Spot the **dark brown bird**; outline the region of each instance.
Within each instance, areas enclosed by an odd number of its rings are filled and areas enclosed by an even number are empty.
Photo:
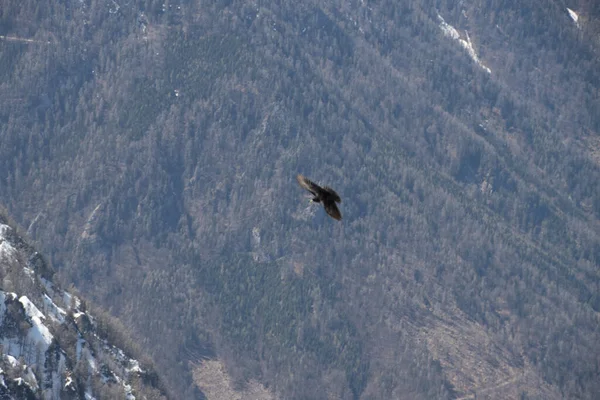
[[[321,187],[300,174],[297,177],[298,182],[302,187],[310,192],[313,196],[312,201],[318,203],[322,203],[327,213],[333,218],[337,220],[342,220],[342,215],[335,203],[341,203],[341,198],[334,190],[326,186]]]

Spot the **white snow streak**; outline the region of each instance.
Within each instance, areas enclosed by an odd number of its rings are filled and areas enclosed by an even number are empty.
[[[62,323],[64,322],[64,317],[66,313],[63,309],[57,306],[48,295],[44,294],[43,299],[45,309],[44,310],[50,317],[52,319],[57,322]]]
[[[468,53],[473,60],[477,64],[484,70],[489,74],[492,71],[486,66],[485,66],[479,58],[474,48],[470,38],[467,31],[465,31],[466,40],[461,38],[460,34],[455,28],[450,25],[438,14],[438,18],[440,21],[440,28],[444,34],[446,36],[453,39],[458,41],[463,48],[465,48]]]
[[[6,36],[0,35],[0,40],[29,43],[36,43],[49,44],[52,42],[48,41],[43,41],[18,37],[14,36]]]
[[[567,9],[567,10],[570,16],[573,20],[573,21],[577,23],[579,18],[577,13],[574,11],[568,8]]]
[[[440,27],[442,30],[445,36],[449,37],[455,40],[459,40],[460,36],[460,35],[456,29],[450,25],[446,23],[444,19],[438,14],[438,18],[440,19]]]
[[[12,229],[7,225],[3,224],[0,224],[0,238],[4,238],[6,233],[7,232]]]
[[[97,214],[100,209],[103,203],[99,203],[94,209],[89,216],[84,226],[84,227],[83,231],[81,235],[81,239],[87,239],[92,237],[93,235],[93,226],[97,218]]]
[[[569,8],[567,8],[568,13],[571,18],[575,23],[577,27],[580,27],[578,20],[579,18],[578,14],[576,12]]]

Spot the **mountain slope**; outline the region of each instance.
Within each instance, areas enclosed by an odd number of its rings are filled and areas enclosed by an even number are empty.
[[[581,17],[576,25],[563,2],[472,1],[284,2],[269,4],[228,1],[214,3],[137,1],[126,3],[100,1],[13,5],[2,11],[0,25],[4,38],[0,55],[2,131],[0,197],[18,221],[43,246],[64,281],[71,282],[132,327],[181,399],[199,396],[192,379],[204,376],[207,357],[226,364],[236,393],[244,393],[243,384],[259,382],[280,398],[461,398],[476,397],[591,398],[600,391],[597,378],[600,236],[600,202],[597,8],[584,1],[567,6]],[[335,188],[344,200],[342,224],[331,224],[320,209],[309,207],[293,178],[298,172]]]
[[[141,365],[137,360],[127,357],[123,351],[106,340],[106,332],[116,328],[104,317],[99,321],[87,311],[80,299],[54,285],[51,280],[52,273],[39,253],[32,248],[8,225],[5,217],[0,214],[0,268],[2,279],[2,289],[0,293],[0,338],[1,342],[0,377],[0,393],[3,399],[57,399],[128,398],[164,399],[155,372]]]

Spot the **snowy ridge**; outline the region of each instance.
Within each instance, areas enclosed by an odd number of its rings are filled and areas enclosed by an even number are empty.
[[[60,377],[66,370],[64,354],[55,354],[49,349],[54,339],[45,323],[45,317],[26,295],[17,299],[17,295],[13,293],[0,292],[0,313],[0,343],[2,347],[2,369],[13,375],[18,372],[17,377],[7,381],[11,384],[15,384],[19,387],[26,385],[27,389],[20,389],[33,394],[38,393],[45,399],[60,398],[59,394],[61,386]],[[54,356],[58,361],[57,369],[45,366],[54,364],[46,358]],[[6,384],[7,378],[3,375],[2,379]]]
[[[486,66],[479,58],[474,48],[470,38],[468,32],[465,32],[466,39],[462,39],[460,33],[452,26],[447,23],[441,15],[437,14],[437,16],[440,22],[440,28],[445,36],[458,41],[461,46],[465,49],[474,62],[478,65],[485,71],[489,74],[491,73],[491,69]]]
[[[65,399],[121,398],[131,400],[136,400],[135,378],[146,373],[138,361],[127,356],[123,350],[106,341],[97,334],[95,319],[84,310],[80,299],[56,286],[49,280],[38,275],[34,260],[40,256],[30,248],[22,245],[21,240],[8,225],[0,224],[0,274],[13,291],[0,289],[0,399],[37,398],[46,400]],[[17,262],[21,262],[20,268],[14,268]],[[25,266],[23,260],[31,260]]]

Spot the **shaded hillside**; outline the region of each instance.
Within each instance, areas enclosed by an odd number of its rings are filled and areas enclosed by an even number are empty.
[[[0,172],[0,200],[46,252],[62,278],[107,308],[136,333],[181,399],[209,395],[202,377],[220,376],[201,361],[215,358],[226,365],[235,393],[246,393],[257,384],[279,398],[494,398],[592,398],[600,389],[598,314],[600,310],[600,131],[597,8],[584,1],[568,6],[582,17],[576,23],[562,2],[480,1],[281,2],[269,4],[228,1],[214,3],[92,0],[8,5],[0,11]],[[329,220],[320,208],[309,206],[294,178],[298,172],[332,187],[342,196],[343,223]]]
[[[141,364],[138,360],[128,357],[124,351],[115,345],[127,346],[129,355],[134,348],[139,357],[141,353],[126,336],[122,327],[98,310],[90,312],[80,298],[56,286],[52,281],[53,272],[40,254],[27,244],[13,228],[8,225],[5,216],[0,215],[0,274],[2,285],[0,292],[0,395],[3,399],[109,399],[122,398],[165,399],[164,391],[160,387],[159,379],[151,363]]]

